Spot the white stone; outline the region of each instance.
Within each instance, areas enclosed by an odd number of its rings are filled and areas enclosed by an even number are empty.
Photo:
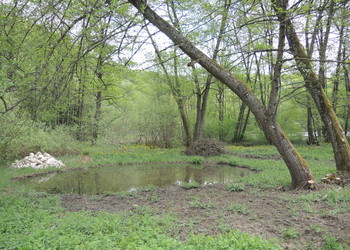
[[[49,167],[61,167],[65,164],[61,161],[56,159],[49,154],[47,153],[42,154],[41,152],[37,152],[36,154],[32,153],[28,154],[30,155],[25,157],[21,160],[17,160],[13,163],[11,165],[12,168],[22,168],[31,167],[37,169],[41,169]]]

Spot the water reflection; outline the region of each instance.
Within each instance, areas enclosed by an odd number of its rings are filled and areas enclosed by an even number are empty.
[[[115,192],[126,191],[144,187],[151,185],[162,187],[166,187],[173,184],[180,184],[184,182],[196,182],[202,185],[206,185],[218,183],[223,184],[233,182],[242,176],[248,175],[252,171],[223,165],[204,165],[196,166],[192,165],[176,164],[158,165],[138,165],[118,166],[79,170],[71,171],[50,176],[29,179],[21,181],[24,185],[31,185],[38,191],[45,191],[51,193],[66,193],[89,194],[100,194],[106,192]]]

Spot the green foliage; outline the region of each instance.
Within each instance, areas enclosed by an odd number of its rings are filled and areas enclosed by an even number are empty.
[[[327,236],[325,239],[325,243],[323,245],[323,249],[328,250],[341,250],[346,249],[348,248],[344,248],[342,244],[338,242],[338,240],[333,236]]]
[[[143,188],[141,189],[146,192],[150,192],[156,190],[157,187],[154,185],[149,185]]]
[[[294,227],[291,227],[287,228],[283,230],[282,229],[283,237],[289,239],[297,238],[302,234]]]
[[[68,127],[58,127],[55,129],[50,129],[40,125],[36,126],[29,126],[29,123],[26,128],[22,128],[23,132],[19,134],[16,138],[12,139],[8,144],[7,142],[6,148],[2,148],[6,153],[6,155],[2,154],[2,157],[10,158],[10,159],[23,157],[29,155],[30,151],[31,152],[35,153],[39,151],[49,153],[55,156],[63,155],[68,154],[80,154],[82,144],[80,143],[71,136],[71,129]],[[0,149],[1,151],[1,144]]]
[[[230,191],[239,192],[244,190],[245,189],[245,185],[241,184],[234,183],[226,185],[226,190]]]
[[[137,196],[137,192],[135,191],[130,191],[132,192],[126,191],[122,192],[119,192],[118,194],[120,199],[133,198],[135,198]]]
[[[192,157],[192,158],[189,162],[192,164],[203,164],[204,162],[204,161],[203,157],[196,156]]]
[[[283,249],[276,244],[270,243],[266,241],[259,237],[253,239],[247,234],[243,234],[236,231],[232,231],[225,234],[220,234],[215,237],[210,236],[206,236],[200,235],[191,237],[188,241],[189,248],[198,249],[257,249]],[[185,250],[188,247],[184,247]]]
[[[31,248],[39,249],[44,248],[76,248],[89,249],[93,248],[106,249],[116,248],[127,249],[221,249],[225,248],[246,249],[282,249],[277,245],[257,237],[253,237],[236,231],[214,237],[199,235],[189,237],[184,243],[168,235],[174,228],[175,219],[170,217],[159,217],[151,214],[149,210],[140,208],[134,214],[126,213],[113,214],[109,213],[81,212],[66,212],[58,206],[59,202],[56,197],[46,197],[35,195],[20,196],[16,195],[0,196],[0,236],[0,247],[5,249],[14,248],[26,249]]]
[[[326,202],[334,209],[330,212],[333,214],[342,213],[346,213],[350,212],[350,186],[346,186],[348,187],[338,189],[340,188],[337,187],[329,188],[322,190],[318,192],[314,192],[309,194],[302,195],[298,197],[298,200],[309,202]]]
[[[195,197],[193,201],[190,202],[191,207],[196,208],[205,209],[209,210],[214,208],[214,205],[210,203],[201,201],[200,197]]]
[[[227,211],[230,211],[236,213],[245,215],[249,214],[250,211],[249,210],[248,206],[244,204],[236,203],[234,203],[232,204],[227,207]]]
[[[311,230],[317,233],[320,233],[325,231],[326,230],[318,225],[315,224],[311,226],[310,229]]]
[[[186,189],[191,189],[200,187],[200,184],[198,182],[194,181],[189,181],[191,182],[183,182],[179,185],[183,188]]]

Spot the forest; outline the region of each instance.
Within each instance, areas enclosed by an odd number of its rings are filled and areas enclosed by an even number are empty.
[[[0,249],[72,248],[93,249],[348,249],[350,245],[350,123],[350,4],[344,0],[289,1],[285,0],[197,0],[193,1],[173,0],[5,0],[0,3],[0,215]],[[34,155],[40,159],[50,155],[60,159],[63,167],[54,165],[39,169],[38,159],[30,168],[13,167],[19,160]],[[40,183],[48,183],[48,189],[41,189]],[[62,191],[58,183],[70,187]],[[171,179],[183,175],[183,180]],[[117,188],[117,181],[125,186]],[[235,178],[227,176],[234,171]],[[71,186],[76,180],[78,187]],[[164,186],[167,180],[172,185]]]

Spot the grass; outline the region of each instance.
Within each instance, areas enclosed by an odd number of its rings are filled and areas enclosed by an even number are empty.
[[[325,237],[325,242],[323,246],[323,249],[336,250],[344,250],[349,248],[342,247],[344,246],[340,243],[338,241],[334,236],[329,236]]]
[[[236,213],[245,215],[249,214],[249,209],[247,205],[238,203],[234,203],[229,206],[228,205],[227,211],[230,211]]]
[[[198,182],[194,181],[189,181],[191,182],[183,182],[179,185],[183,188],[186,189],[191,189],[200,187],[200,184]]]
[[[0,249],[38,249],[45,248],[110,249],[114,248],[127,249],[264,249],[282,249],[275,243],[233,230],[222,230],[227,232],[216,236],[190,235],[183,242],[172,236],[181,225],[177,218],[166,215],[159,216],[143,207],[139,207],[131,212],[108,213],[98,212],[67,212],[60,206],[58,197],[33,192],[29,190],[19,189],[16,183],[9,181],[12,177],[41,172],[51,171],[56,169],[35,170],[31,169],[9,169],[9,162],[0,164]],[[66,168],[86,167],[97,165],[161,162],[188,162],[196,164],[201,164],[209,161],[244,166],[257,170],[253,175],[239,177],[235,183],[227,185],[225,189],[232,192],[247,190],[254,192],[268,188],[275,188],[290,185],[290,176],[283,160],[243,158],[238,154],[251,155],[263,157],[276,157],[279,153],[271,146],[262,145],[251,147],[229,146],[227,150],[236,153],[236,155],[225,155],[207,158],[183,155],[183,148],[172,149],[150,148],[143,146],[130,146],[126,145],[115,148],[87,147],[81,150],[87,152],[93,161],[86,163],[80,161],[81,155],[68,155],[57,158],[66,163]],[[293,198],[293,202],[297,206],[304,207],[315,202],[325,202],[332,207],[331,214],[350,213],[350,187],[342,189],[334,188],[305,193]],[[336,171],[330,145],[317,147],[297,146],[298,150],[309,163],[315,178],[318,181],[327,174]],[[324,235],[324,249],[343,249],[341,244],[331,235]],[[234,213],[246,215],[250,213],[248,205],[235,203],[228,206],[227,210]],[[281,232],[284,238],[297,239],[301,233],[295,227],[285,229]],[[194,199],[190,206],[207,210],[214,209],[210,203]],[[136,197],[138,192],[122,192],[118,194],[121,199]],[[314,225],[309,229],[322,234],[328,234],[319,225]],[[197,183],[183,183],[184,188],[193,188],[198,187]],[[155,186],[147,186],[142,191],[149,192],[155,190]],[[150,202],[158,202],[158,197],[154,195],[148,198]]]
[[[244,190],[245,188],[244,184],[237,183],[234,183],[226,185],[226,190],[236,192],[240,192]]]
[[[324,189],[317,192],[308,193],[300,196],[296,198],[297,201],[302,202],[308,203],[321,202],[325,202],[333,209],[329,211],[330,215],[345,213],[349,213],[350,211],[350,186],[346,186],[348,187],[338,189],[340,188],[335,187]]]
[[[209,210],[214,208],[214,205],[210,203],[201,201],[200,197],[195,197],[193,201],[190,202],[191,207],[196,208],[202,209],[206,209]]]
[[[289,239],[297,238],[302,234],[294,227],[291,227],[287,228],[283,230],[282,229],[283,237]]]
[[[46,197],[35,194],[24,195],[19,194],[0,197],[0,211],[2,215],[0,219],[0,248],[9,249],[33,249],[54,248],[67,249],[71,248],[84,249],[110,249],[114,248],[127,249],[214,249],[234,247],[236,249],[282,249],[277,245],[257,237],[253,237],[247,234],[234,231],[214,237],[201,235],[191,236],[184,242],[170,236],[172,231],[176,229],[176,219],[169,216],[160,217],[143,208],[139,208],[134,214],[129,213],[81,212],[66,212],[60,207],[57,197]]]

